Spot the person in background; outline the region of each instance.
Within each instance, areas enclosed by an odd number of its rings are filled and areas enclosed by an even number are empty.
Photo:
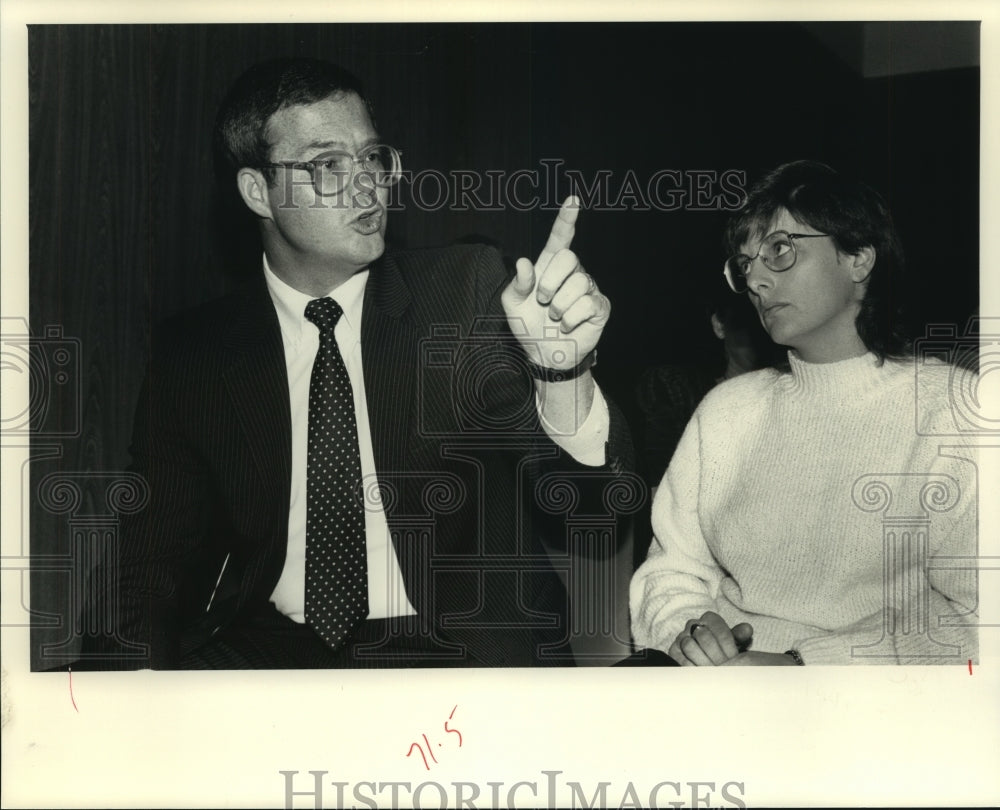
[[[767,365],[777,360],[779,356],[748,301],[733,296],[721,278],[706,301],[704,318],[714,337],[713,357],[707,361],[691,354],[672,363],[649,368],[640,377],[635,390],[636,399],[643,415],[642,440],[637,449],[640,471],[653,492],[661,480],[687,423],[705,394],[718,383]]]

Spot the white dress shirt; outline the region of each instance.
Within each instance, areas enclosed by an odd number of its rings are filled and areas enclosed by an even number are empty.
[[[263,263],[265,278],[280,324],[288,376],[291,419],[291,486],[288,531],[288,545],[284,567],[270,599],[279,611],[299,623],[304,623],[306,529],[306,496],[309,388],[313,363],[319,346],[319,333],[316,326],[305,318],[305,307],[313,297],[294,289],[278,278],[270,268],[265,255]],[[402,574],[392,543],[385,513],[378,498],[376,471],[364,382],[362,350],[360,337],[364,292],[369,274],[367,270],[357,274],[327,295],[339,304],[344,313],[336,325],[334,336],[344,361],[353,390],[362,476],[365,481],[365,523],[368,571],[369,619],[416,614],[406,594]],[[610,430],[607,404],[597,387],[589,416],[574,435],[560,435],[542,419],[542,426],[554,441],[581,463],[596,466],[605,464],[605,444]]]

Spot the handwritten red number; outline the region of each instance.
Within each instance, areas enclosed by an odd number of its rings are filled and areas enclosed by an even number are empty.
[[[457,710],[457,704],[453,709],[448,719],[444,723],[444,728],[446,732],[450,733],[454,733],[458,735],[459,739],[459,747],[462,747],[462,736],[460,732],[456,729],[452,729],[448,727],[448,720],[452,719],[456,710]]]
[[[433,754],[432,748],[430,743],[428,739],[425,734],[422,734],[423,738],[427,745],[428,752],[433,760],[437,763],[437,761]]]
[[[425,765],[425,769],[429,771],[430,770],[423,752],[418,743],[412,743],[408,752],[406,756],[408,757],[412,755],[414,747],[416,748],[421,755]]]
[[[432,746],[426,734],[421,734],[427,749],[426,755],[420,744],[416,742],[411,743],[411,745],[406,756],[411,757],[415,749],[420,753],[426,770],[430,770],[429,764],[427,758],[427,753],[436,764],[438,761],[434,755]],[[457,709],[457,703],[453,708],[448,718],[444,723],[444,730],[448,733],[453,733],[458,735],[459,740],[458,745],[462,748],[463,740],[461,732],[456,729],[449,728],[448,721],[452,720]],[[441,747],[441,743],[438,743],[438,747]]]

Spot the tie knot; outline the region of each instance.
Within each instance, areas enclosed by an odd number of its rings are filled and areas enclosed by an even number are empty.
[[[333,299],[325,297],[309,301],[305,309],[305,317],[317,326],[321,334],[333,331],[343,312],[339,304]]]

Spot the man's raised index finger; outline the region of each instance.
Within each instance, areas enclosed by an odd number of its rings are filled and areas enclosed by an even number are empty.
[[[569,248],[575,233],[575,223],[579,212],[580,202],[578,197],[571,195],[563,203],[558,213],[547,241],[539,257],[538,264],[542,264],[563,249]]]

